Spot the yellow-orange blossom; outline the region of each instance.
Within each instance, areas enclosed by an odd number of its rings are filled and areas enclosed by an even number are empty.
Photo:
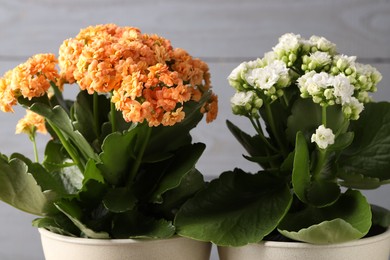
[[[181,121],[185,116],[183,109],[184,103],[191,100],[199,101],[203,94],[210,90],[210,76],[207,64],[198,59],[194,59],[185,51],[181,49],[174,49],[168,40],[156,35],[141,34],[139,29],[131,27],[119,27],[113,24],[108,24],[85,28],[75,37],[64,41],[60,47],[58,61],[60,72],[55,69],[57,62],[53,54],[39,54],[32,57],[25,63],[6,73],[0,81],[0,109],[6,112],[10,112],[18,97],[22,96],[29,99],[43,95],[48,92],[52,80],[61,90],[64,83],[77,83],[82,90],[87,90],[89,94],[98,93],[111,93],[111,99],[117,109],[121,111],[125,120],[129,122],[142,122],[146,120],[150,126],[171,125]],[[206,119],[209,123],[216,118],[218,108],[216,95],[212,94],[201,109],[202,113],[207,113]]]

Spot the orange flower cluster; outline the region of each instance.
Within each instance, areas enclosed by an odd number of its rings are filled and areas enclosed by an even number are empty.
[[[95,92],[102,93],[112,93],[112,100],[118,110],[122,111],[124,119],[129,122],[142,122],[146,120],[150,126],[157,126],[161,124],[165,126],[172,125],[182,120],[185,115],[183,109],[184,103],[192,100],[199,101],[203,94],[210,90],[210,77],[207,64],[198,59],[194,59],[183,50],[173,48],[168,40],[156,35],[141,34],[139,29],[131,27],[119,27],[113,24],[85,28],[74,38],[66,40],[60,47],[59,62],[62,78],[69,83],[77,82],[82,90],[86,90],[91,94]],[[206,103],[202,111],[208,113],[207,122],[215,119],[217,112],[217,98],[213,94],[211,100],[214,105]]]
[[[29,135],[30,136],[34,136],[34,135],[36,131],[41,133],[46,134],[47,132],[45,125],[45,118],[29,110],[28,109],[26,115],[23,119],[19,120],[19,121],[16,127],[16,133],[25,133]]]
[[[58,72],[56,68],[57,61],[54,54],[36,54],[25,62],[19,65],[12,70],[5,73],[4,77],[0,79],[0,109],[5,112],[13,112],[12,106],[16,105],[18,97],[22,96],[31,100],[34,97],[44,96],[50,88],[50,82],[56,83],[59,78]]]
[[[0,80],[0,109],[6,112],[10,112],[20,96],[30,99],[41,96],[47,93],[50,87],[50,82],[54,82],[62,91],[63,83],[76,83],[90,94],[97,93],[101,94],[109,93],[116,109],[121,111],[125,120],[129,122],[142,122],[146,120],[151,127],[160,125],[169,126],[181,121],[185,116],[184,107],[186,102],[191,101],[199,102],[204,95],[211,95],[205,102],[200,112],[207,113],[206,119],[208,123],[216,118],[218,108],[217,98],[211,91],[209,70],[207,64],[198,59],[193,59],[185,50],[172,48],[169,40],[156,35],[141,34],[139,29],[131,27],[119,27],[113,24],[108,24],[85,28],[74,38],[65,40],[60,47],[58,61],[60,72],[56,69],[57,60],[53,54],[37,54],[11,71],[7,72]]]

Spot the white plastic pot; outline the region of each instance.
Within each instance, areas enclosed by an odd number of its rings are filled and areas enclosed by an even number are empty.
[[[379,235],[358,240],[344,243],[328,245],[314,245],[306,243],[292,242],[280,242],[268,241],[255,244],[252,244],[241,247],[218,247],[218,252],[221,260],[307,260],[388,260],[390,255],[390,227],[387,231]]]
[[[39,229],[44,253],[46,260],[87,260],[91,259],[96,260],[155,260],[210,260],[211,244],[209,243],[197,241],[181,237],[176,237],[167,239],[155,240],[114,239],[97,239],[77,238],[65,236],[53,233],[44,229]]]

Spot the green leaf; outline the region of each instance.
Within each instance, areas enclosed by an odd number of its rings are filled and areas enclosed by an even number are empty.
[[[3,155],[1,155],[0,160],[0,199],[5,202],[16,208],[29,213],[40,216],[53,213],[55,211],[51,204],[54,199],[54,194],[48,192],[44,193],[32,175],[28,171],[28,166],[22,161],[16,158],[9,160]]]
[[[90,95],[87,91],[80,91],[74,104],[73,110],[75,119],[74,124],[75,127],[91,144],[94,140],[99,138],[98,134],[103,123],[108,121],[107,115],[110,109],[110,102],[108,98],[104,95],[98,95],[96,101],[98,104],[98,124],[97,126],[94,118],[93,103],[94,95]]]
[[[341,174],[338,176],[344,180],[343,185],[350,187],[364,187],[366,179],[379,179],[379,184],[390,182],[390,103],[384,102],[379,103],[371,103],[365,104],[365,109],[360,115],[360,120],[352,121],[349,130],[355,134],[352,144],[346,149],[342,153],[339,158],[338,163]],[[354,177],[351,183],[348,175],[360,175],[360,180]]]
[[[202,190],[184,204],[179,211],[174,222],[177,228],[177,233],[182,236],[204,241],[210,241],[218,245],[227,246],[239,246],[260,241],[276,227],[288,210],[292,201],[292,197],[288,186],[284,181],[265,172],[254,175],[248,174],[238,169],[233,172],[225,172],[218,179],[214,180],[203,190]]]
[[[62,107],[58,106],[52,108],[46,105],[39,103],[35,103],[29,108],[34,112],[43,116],[62,131],[66,138],[71,140],[73,145],[76,147],[83,157],[85,162],[90,158],[97,160],[99,159],[86,139],[82,135],[79,131],[75,130],[69,117]]]
[[[94,180],[101,183],[105,183],[103,175],[101,171],[97,168],[96,163],[95,161],[91,160],[90,159],[87,163],[86,168],[84,174],[83,184],[90,180]]]
[[[196,143],[194,144],[185,146],[180,149],[176,152],[174,157],[172,158],[172,162],[169,168],[165,172],[164,176],[158,184],[157,188],[152,196],[152,201],[161,203],[162,199],[162,194],[169,190],[173,189],[179,186],[182,180],[186,174],[195,169],[195,165],[205,149],[205,145],[202,143]]]
[[[327,206],[335,202],[339,196],[340,190],[337,183],[333,181],[329,181],[325,179],[313,179],[310,172],[310,168],[309,151],[307,145],[306,140],[302,132],[298,132],[296,138],[295,152],[294,161],[294,165],[292,175],[292,183],[294,191],[297,196],[302,202],[315,206],[322,207]]]
[[[102,152],[100,155],[101,164],[97,164],[97,166],[101,171],[106,181],[111,184],[116,185],[121,181],[128,172],[131,166],[131,162],[136,158],[134,153],[136,141],[142,128],[136,127],[122,134],[117,132],[111,134],[106,137],[103,143],[102,148]]]
[[[233,135],[248,153],[249,155],[253,157],[258,156],[267,156],[267,155],[266,148],[265,150],[266,144],[257,136],[253,136],[253,137],[249,135],[243,131],[238,127],[228,120],[226,122],[228,128]]]
[[[159,239],[168,238],[174,235],[175,229],[171,222],[163,219],[156,219],[141,214],[137,211],[130,211],[125,213],[119,214],[114,218],[112,231],[114,238],[148,238]]]
[[[159,213],[157,214],[162,214],[165,218],[170,220],[173,219],[177,212],[184,202],[185,202],[195,194],[202,189],[205,188],[206,184],[204,181],[203,176],[198,170],[194,169],[187,173],[182,179],[179,186],[166,192],[162,196],[162,203],[153,205],[154,210]]]
[[[61,195],[67,194],[67,190],[64,186],[60,178],[55,173],[49,172],[40,164],[38,163],[34,163],[28,158],[21,154],[15,153],[13,154],[12,154],[10,159],[14,159],[16,158],[22,161],[26,164],[28,168],[28,172],[32,174],[32,175],[43,192],[51,190],[55,192],[56,194]]]
[[[137,201],[137,200],[133,193],[127,188],[113,188],[108,191],[103,200],[103,203],[108,210],[112,212],[119,213],[131,210],[133,209]]]
[[[35,227],[39,228],[43,228],[55,233],[60,234],[67,236],[77,237],[76,236],[77,232],[79,232],[77,228],[65,215],[61,214],[57,214],[57,215],[50,217],[41,218],[35,219],[32,221],[32,225]]]
[[[76,194],[80,189],[82,185],[83,176],[79,169],[69,157],[62,145],[62,144],[57,141],[50,140],[47,144],[45,150],[45,157],[43,163],[42,163],[49,172],[48,175],[50,175],[60,183],[63,188],[63,192],[60,194]],[[53,190],[58,191],[58,187],[54,187]]]
[[[390,225],[390,210],[387,209],[376,205],[371,205],[372,215],[372,224],[375,225],[380,225],[381,227],[388,228]]]
[[[371,209],[365,197],[359,191],[349,190],[342,194],[337,202],[330,206],[322,208],[308,207],[301,211],[287,214],[278,227],[279,232],[283,235],[292,239],[305,242],[317,244],[328,244],[339,243],[361,238],[368,233],[371,226]]]
[[[310,185],[311,180],[310,169],[309,152],[305,138],[302,132],[298,132],[296,135],[295,153],[294,158],[294,163],[292,175],[292,183],[295,193],[299,199],[303,202],[307,203],[308,201],[306,194],[307,190]]]
[[[76,204],[71,202],[72,201],[63,201],[55,203],[55,206],[63,213],[72,221],[74,225],[78,227],[82,233],[81,236],[84,236],[90,238],[101,239],[105,239],[110,238],[109,234],[105,232],[97,232],[89,228],[84,224],[82,222],[80,219],[82,218],[82,214],[81,210]]]

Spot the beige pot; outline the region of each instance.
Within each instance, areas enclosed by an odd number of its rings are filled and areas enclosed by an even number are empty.
[[[211,243],[201,242],[181,237],[176,237],[167,239],[155,240],[114,239],[95,239],[77,238],[65,236],[53,233],[44,229],[39,229],[44,253],[46,260],[87,260],[91,259],[96,260],[155,260],[210,260]]]
[[[390,227],[386,232],[376,236],[339,244],[327,245],[314,245],[305,243],[293,242],[276,242],[270,241],[247,245],[242,247],[218,247],[218,252],[221,260],[306,260],[388,260],[390,255]]]

